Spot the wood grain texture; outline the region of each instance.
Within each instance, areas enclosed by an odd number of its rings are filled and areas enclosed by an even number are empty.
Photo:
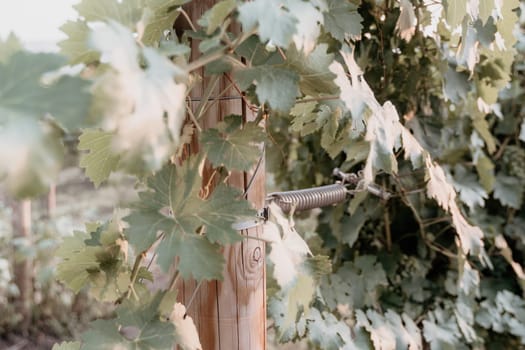
[[[188,308],[188,314],[193,318],[200,336],[201,343],[204,350],[266,350],[266,320],[265,247],[262,241],[248,238],[262,236],[262,226],[241,232],[246,238],[240,243],[224,247],[223,252],[226,262],[223,273],[224,281],[203,282],[199,286],[195,281],[189,280],[181,281],[178,286],[180,302],[186,305],[194,297]],[[211,106],[199,122],[203,129],[213,127],[226,116],[232,114],[242,115],[247,120],[254,120],[254,115],[244,107],[239,94],[226,77],[221,77],[211,96],[217,96],[226,89],[224,96],[238,96],[238,99],[210,101]],[[244,190],[251,177],[255,176],[248,192],[248,200],[258,209],[263,208],[265,196],[265,175],[264,160],[256,173],[232,173],[228,180],[230,185]],[[195,0],[183,7],[195,25],[203,13],[218,1],[212,0]],[[202,82],[192,90],[190,96],[196,100],[201,98],[210,80],[201,69]],[[208,163],[203,171],[204,183],[207,183],[214,170]],[[192,60],[198,57],[198,42],[194,41],[192,45]],[[198,152],[199,146],[195,137],[190,152]],[[194,101],[191,108],[195,111],[200,102]]]

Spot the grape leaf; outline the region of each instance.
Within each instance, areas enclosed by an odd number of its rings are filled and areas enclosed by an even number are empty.
[[[468,75],[464,72],[460,72],[456,71],[453,67],[447,66],[447,71],[445,72],[443,82],[444,80],[443,90],[445,97],[458,104],[462,99],[465,99],[470,88]]]
[[[405,349],[409,349],[413,350],[422,349],[422,340],[420,332],[414,321],[405,314],[401,316],[392,310],[387,310],[384,316],[373,310],[367,310],[366,314],[361,310],[356,310],[356,316],[357,326],[366,329],[370,334],[371,339],[374,345],[374,349],[382,350]]]
[[[478,174],[480,180],[479,181],[486,193],[491,193],[494,187],[495,179],[494,169],[495,167],[491,160],[484,154],[477,158],[476,165],[476,170]]]
[[[144,31],[141,38],[142,43],[146,45],[152,45],[160,40],[165,30],[171,30],[175,21],[177,18],[180,12],[176,10],[178,6],[183,5],[191,0],[146,0],[146,6],[141,20],[144,22]]]
[[[320,34],[320,26],[324,23],[324,18],[322,13],[316,5],[316,1],[310,1],[306,2],[301,0],[287,0],[287,7],[291,13],[295,14],[297,19],[296,26],[296,32],[293,36],[293,40],[296,48],[308,56],[313,51],[316,46],[317,40]],[[318,1],[317,5],[324,5],[323,2]]]
[[[117,317],[109,320],[97,320],[91,323],[89,329],[82,334],[83,345],[82,350],[111,350],[115,349],[138,350],[157,350],[173,348],[174,342],[174,326],[169,322],[161,321],[158,307],[163,295],[159,293],[153,297],[150,301],[142,305],[134,305],[130,302],[126,301],[116,309]]]
[[[84,63],[88,64],[97,61],[100,56],[96,51],[88,47],[88,40],[90,29],[86,21],[78,19],[75,21],[68,21],[59,28],[65,35],[66,33],[67,38],[59,42],[60,52],[69,58],[69,63],[73,65],[75,64]]]
[[[376,262],[376,256],[366,255],[358,257],[353,262],[347,262],[334,274],[329,275],[325,283],[321,284],[322,292],[327,304],[330,308],[335,309],[338,304],[347,305],[353,308],[360,308],[373,305],[379,297],[378,289],[382,286],[387,286],[386,274],[380,263]]]
[[[245,90],[253,83],[256,87],[256,93],[258,98],[261,103],[268,103],[271,108],[279,112],[286,113],[294,106],[296,97],[299,95],[298,85],[299,77],[296,72],[283,67],[266,65],[238,70],[235,72],[235,76],[239,83],[240,89]]]
[[[400,0],[400,14],[397,22],[396,23],[396,30],[399,36],[407,42],[409,42],[414,35],[416,30],[417,20],[415,13],[414,7],[409,0]]]
[[[128,242],[122,239],[122,224],[119,212],[115,212],[112,220],[103,225],[95,225],[88,227],[88,233],[76,231],[72,237],[66,237],[56,253],[62,260],[57,267],[57,277],[77,293],[81,288],[89,286],[89,294],[101,301],[116,301],[128,287],[130,280],[130,267],[127,263]]]
[[[324,24],[325,30],[331,34],[336,39],[342,42],[348,37],[353,40],[361,39],[361,32],[363,27],[361,23],[363,19],[358,12],[358,6],[352,3],[346,1],[332,0],[327,0],[328,11],[324,13]]]
[[[295,15],[291,13],[285,8],[287,1],[282,2],[278,0],[257,0],[244,3],[238,8],[239,16],[239,20],[243,26],[243,30],[248,32],[258,26],[258,31],[261,38],[264,41],[270,40],[275,45],[283,47],[287,47],[291,41],[293,36],[297,32],[296,25],[298,20]]]
[[[350,349],[354,349],[352,338],[349,327],[344,322],[339,320],[332,314],[325,311],[321,313],[318,309],[312,307],[310,314],[308,315],[307,322],[308,336],[312,343],[327,350],[332,350],[349,349],[343,346],[350,346]]]
[[[142,16],[142,9],[141,0],[125,0],[121,1],[113,0],[82,0],[81,2],[73,6],[77,11],[85,20],[90,22],[114,20],[132,29]]]
[[[187,315],[185,306],[179,303],[177,303],[173,306],[173,310],[170,316],[170,321],[174,324],[175,328],[175,340],[177,344],[184,350],[202,350],[202,346],[200,342],[196,327],[191,317]]]
[[[295,338],[297,335],[303,337],[305,333],[304,325],[305,317],[309,314],[310,306],[313,300],[315,293],[316,284],[313,278],[308,274],[301,274],[292,284],[281,290],[273,297],[269,301],[269,307],[268,312],[274,320],[277,328],[280,341],[288,341]]]
[[[463,22],[463,20],[467,13],[467,0],[447,0],[445,7],[445,17],[448,24],[454,29]]]
[[[84,125],[90,101],[87,91],[89,83],[81,79],[69,76],[65,76],[55,79],[48,84],[42,84],[42,77],[45,73],[56,70],[64,65],[65,61],[62,56],[54,54],[37,54],[20,51],[11,56],[7,64],[0,64],[0,81],[2,81],[2,88],[0,88],[0,121],[5,122],[12,119],[29,118],[35,120],[42,118],[48,113],[53,117],[64,127],[70,130],[74,130]]]
[[[86,174],[94,184],[96,188],[111,175],[110,174],[118,168],[119,156],[112,153],[111,148],[113,133],[96,130],[84,130],[79,139],[78,149],[87,151],[89,152],[81,156],[79,165],[86,170]]]
[[[305,95],[315,96],[323,94],[337,94],[337,87],[334,82],[335,75],[330,70],[330,65],[334,59],[334,55],[326,52],[328,51],[328,45],[324,44],[318,44],[308,55],[298,50],[292,45],[287,51],[287,59],[284,64],[299,75],[299,87],[301,92]]]
[[[209,129],[204,131],[201,136],[201,143],[208,158],[214,166],[219,166],[223,165],[229,170],[239,170],[248,171],[257,161],[261,155],[261,150],[258,144],[265,140],[265,135],[262,129],[252,122],[249,122],[241,126],[242,117],[237,116],[228,117],[215,128]]]
[[[78,292],[82,288],[89,283],[90,277],[90,271],[97,271],[99,265],[96,256],[99,251],[98,247],[86,247],[84,241],[90,237],[85,232],[75,231],[72,237],[65,237],[55,255],[64,260],[57,267],[57,278],[69,286],[74,292]]]
[[[483,207],[484,205],[484,201],[488,196],[484,189],[478,184],[476,177],[472,173],[468,172],[466,168],[459,164],[454,167],[454,176],[451,182],[458,193],[459,191],[459,196],[460,200],[468,206],[472,211],[476,205]]]
[[[452,316],[441,308],[437,308],[437,309],[429,313],[427,319],[423,321],[423,333],[425,340],[429,343],[432,350],[447,349],[455,349],[459,344],[459,339],[461,335],[454,316]]]
[[[88,87],[86,82],[74,77],[58,77],[44,85],[40,82],[44,73],[57,69],[65,63],[63,57],[53,54],[33,54],[21,51],[12,55],[5,64],[0,63],[0,80],[3,84],[0,88],[0,146],[0,178],[7,183],[9,192],[18,197],[28,197],[44,193],[56,179],[63,160],[64,149],[61,141],[62,133],[52,122],[44,118],[50,116],[63,127],[73,130],[84,125],[90,98],[83,90]]]
[[[255,216],[247,201],[239,199],[240,194],[237,190],[220,184],[208,199],[202,199],[199,195],[201,184],[201,178],[198,172],[199,158],[194,157],[184,162],[183,166],[167,165],[153,177],[148,180],[148,186],[151,191],[140,193],[141,203],[125,220],[131,225],[126,234],[135,251],[143,251],[155,241],[159,231],[164,232],[163,242],[157,247],[159,265],[167,272],[175,256],[179,257],[178,267],[183,277],[192,276],[197,279],[221,278],[224,260],[215,243],[227,244],[238,241],[243,238],[232,228],[232,224]],[[163,214],[166,208],[170,211],[167,215]]]
[[[368,218],[362,206],[360,206],[350,217],[347,216],[343,217],[342,224],[342,236],[341,238],[342,242],[348,244],[350,248],[357,241],[359,233],[361,229],[364,225]]]
[[[489,19],[489,18],[492,14],[492,13],[495,8],[495,1],[493,0],[479,0],[479,18],[483,24],[484,23]]]
[[[291,131],[299,132],[303,136],[308,135],[320,129],[321,125],[317,124],[317,114],[315,111],[317,106],[317,102],[312,101],[310,102],[302,103],[298,103],[294,106],[290,112],[290,116],[293,116],[290,127]]]
[[[502,205],[517,209],[521,207],[525,188],[523,183],[521,183],[519,179],[515,177],[506,176],[501,174],[496,175],[496,180],[494,184],[494,197],[500,201]]]
[[[22,49],[22,45],[18,38],[16,37],[14,33],[11,32],[7,37],[5,41],[3,41],[1,37],[0,40],[0,64],[5,63],[7,62],[10,57],[10,56],[19,51]]]
[[[269,205],[270,217],[269,221],[265,223],[264,234],[265,240],[271,244],[271,251],[267,258],[274,264],[274,277],[282,288],[288,287],[299,275],[300,267],[305,261],[307,256],[312,254],[304,239],[296,231],[292,220],[287,218],[276,203],[272,202]]]
[[[218,2],[202,16],[199,20],[199,24],[206,27],[206,34],[210,35],[218,28],[222,25],[224,21],[227,17],[236,7],[236,0],[223,0]]]
[[[209,242],[206,238],[196,235],[177,236],[171,231],[164,240],[157,250],[158,256],[158,263],[166,272],[173,262],[175,257],[179,258],[177,267],[182,278],[188,278],[192,277],[196,280],[223,280],[223,269],[225,261],[217,245]]]
[[[81,346],[81,343],[79,342],[63,342],[59,344],[58,343],[53,345],[53,348],[50,350],[80,350]]]
[[[102,53],[102,61],[108,63],[112,69],[107,69],[95,84],[96,106],[94,110],[97,117],[103,119],[105,124],[104,130],[114,132],[114,139],[112,143],[112,150],[115,155],[120,155],[120,167],[134,174],[142,174],[146,172],[160,169],[165,161],[172,155],[179,144],[185,109],[184,100],[186,85],[174,82],[174,76],[184,77],[184,71],[152,48],[139,48],[131,32],[115,21],[98,27],[91,34],[91,45]],[[139,61],[139,53],[147,67],[143,70]]]
[[[33,121],[23,118],[16,121],[8,122],[0,131],[0,179],[5,182],[8,191],[17,198],[26,198],[42,194],[48,191],[50,185],[55,182],[63,162],[64,150],[61,140],[61,133],[50,125],[40,125]]]
[[[477,33],[474,27],[468,23],[466,18],[463,23],[462,39],[459,47],[457,51],[456,58],[458,65],[466,67],[471,73],[474,69],[475,65],[479,62],[479,58]]]

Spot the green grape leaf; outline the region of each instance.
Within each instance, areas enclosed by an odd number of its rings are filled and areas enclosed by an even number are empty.
[[[184,120],[184,99],[186,88],[184,83],[175,83],[174,76],[184,79],[185,72],[153,48],[138,46],[132,33],[126,28],[115,22],[99,26],[90,35],[91,46],[102,53],[103,61],[110,65],[95,83],[94,92],[96,105],[93,112],[98,119],[103,119],[112,128],[106,131],[114,132],[112,147],[114,154],[120,156],[120,167],[131,173],[141,175],[160,169],[167,159],[174,154],[179,143]],[[141,68],[146,63],[146,69]]]
[[[483,154],[478,157],[476,163],[476,170],[479,177],[479,181],[486,193],[491,193],[494,187],[495,179],[495,173],[494,171],[495,167],[490,158]]]
[[[283,7],[283,3],[278,0],[255,0],[255,1],[243,3],[238,9],[239,15],[239,20],[243,26],[243,30],[248,32],[258,26],[258,31],[262,41],[269,41],[275,45],[283,47],[287,47],[291,41],[293,36],[296,32],[296,28],[297,18]],[[285,6],[287,1],[285,1]]]
[[[64,154],[64,148],[61,141],[61,133],[52,126],[44,124],[40,125],[35,121],[23,118],[16,121],[8,122],[0,131],[0,178],[6,185],[9,192],[17,198],[24,198],[33,197],[49,191],[49,186],[55,182],[62,165]]]
[[[65,35],[66,33],[67,38],[59,42],[60,52],[69,58],[69,63],[72,65],[82,63],[88,64],[96,61],[100,58],[100,54],[88,46],[88,40],[90,29],[88,25],[85,21],[77,19],[76,21],[68,21],[59,28]]]
[[[134,305],[130,302],[126,301],[116,309],[117,317],[109,320],[97,320],[91,323],[89,329],[82,334],[83,345],[82,350],[108,350],[112,349],[141,350],[159,350],[172,348],[175,340],[174,335],[174,326],[169,322],[161,321],[158,308],[163,295],[159,293],[150,301],[145,304]]]
[[[228,16],[236,7],[236,0],[224,0],[218,2],[199,19],[199,24],[206,27],[206,34],[209,35],[213,34],[214,31],[222,25],[224,21]]]
[[[76,77],[66,76],[44,80],[46,84],[42,83],[44,73],[56,70],[64,65],[65,61],[62,56],[54,54],[38,54],[23,52],[14,53],[6,64],[0,64],[0,80],[3,84],[0,90],[0,121],[5,122],[11,119],[28,118],[36,121],[49,114],[67,129],[74,130],[84,125],[90,101],[88,93],[88,82]]]
[[[122,224],[119,212],[115,212],[113,219],[104,225],[90,226],[91,231],[87,233],[76,231],[72,237],[66,237],[56,253],[62,260],[57,267],[57,278],[63,282],[76,292],[85,287],[89,287],[89,293],[98,300],[113,302],[119,298],[127,289],[130,282],[130,267],[127,263],[127,242],[122,239]]]
[[[144,31],[141,40],[145,45],[152,45],[160,40],[165,30],[171,30],[175,21],[177,18],[180,12],[176,10],[178,6],[183,5],[191,0],[147,0],[142,19],[144,23]]]
[[[315,48],[321,31],[321,26],[324,21],[323,13],[320,11],[327,6],[322,2],[318,1],[287,0],[286,5],[290,13],[294,14],[296,18],[296,32],[293,36],[293,40],[296,48],[302,51],[305,55],[309,55]]]
[[[159,265],[166,271],[176,257],[180,257],[178,266],[183,277],[192,276],[197,279],[212,279],[221,277],[224,260],[216,243],[227,244],[242,240],[241,236],[232,228],[232,224],[256,216],[247,201],[240,199],[240,192],[224,185],[219,185],[207,200],[199,196],[201,185],[201,178],[198,172],[199,158],[194,157],[184,162],[183,166],[168,165],[148,181],[148,186],[152,191],[140,193],[141,201],[137,209],[125,219],[130,225],[126,235],[136,251],[143,251],[154,242],[159,231],[164,232],[163,242],[157,247]],[[167,208],[169,213],[165,214]]]
[[[0,37],[0,64],[6,63],[11,56],[15,53],[19,51],[23,48],[21,43],[12,31],[7,37],[4,42]]]
[[[241,89],[246,90],[251,84],[255,84],[257,97],[261,103],[268,103],[271,108],[279,112],[286,113],[295,105],[295,100],[299,93],[298,85],[299,77],[296,72],[283,67],[273,66],[258,66],[258,67],[242,69],[235,72],[235,76],[239,83]]]
[[[492,134],[490,130],[490,126],[485,118],[480,116],[473,120],[473,126],[477,132],[478,132],[485,142],[487,147],[487,151],[491,154],[496,151],[496,140]]]
[[[379,287],[387,285],[386,273],[380,263],[377,261],[375,256],[365,255],[356,258],[353,263],[347,262],[334,274],[329,275],[325,283],[321,283],[322,292],[327,304],[330,308],[335,309],[338,304],[348,305],[354,308],[361,308],[364,306],[371,306],[375,304],[379,297]]]
[[[467,13],[467,0],[447,0],[445,7],[445,17],[448,24],[454,29],[462,23],[464,18]]]
[[[84,242],[89,236],[83,232],[76,231],[72,237],[65,237],[56,254],[63,261],[57,265],[57,278],[64,283],[76,293],[87,284],[89,283],[90,277],[90,271],[97,271],[99,264],[96,255],[100,250],[96,247],[87,247]]]
[[[497,26],[498,32],[501,36],[503,40],[505,48],[501,54],[506,54],[510,55],[510,62],[512,62],[515,51],[514,46],[517,41],[517,37],[514,33],[515,27],[515,22],[517,19],[517,14],[516,9],[520,7],[520,0],[506,0],[501,5],[501,14],[502,18],[497,22]]]
[[[457,63],[460,66],[466,67],[469,71],[473,71],[475,66],[479,60],[479,52],[478,54],[479,47],[478,43],[477,33],[475,29],[468,21],[467,16],[463,22],[463,28],[460,47],[458,49],[456,57]]]
[[[342,43],[347,37],[353,40],[360,39],[363,27],[361,23],[364,20],[358,12],[358,6],[352,3],[346,1],[332,0],[327,0],[328,11],[324,13],[324,24],[325,30],[331,34],[336,39]]]
[[[125,0],[121,1],[113,0],[83,0],[74,6],[80,16],[82,16],[86,21],[91,22],[114,20],[132,29],[141,18],[142,14],[142,9],[141,0]]]
[[[359,206],[356,210],[351,216],[347,216],[343,217],[342,222],[342,242],[348,244],[351,248],[357,240],[361,229],[364,225],[368,218],[362,206]]]
[[[300,90],[304,95],[317,96],[323,94],[337,94],[338,88],[334,82],[335,77],[334,73],[330,71],[330,65],[334,59],[334,55],[326,52],[328,51],[328,45],[324,44],[319,44],[307,55],[297,50],[295,46],[291,46],[287,51],[287,59],[284,64],[300,76],[299,85]]]
[[[312,308],[307,318],[308,339],[314,344],[327,350],[333,350],[346,349],[345,344],[350,349],[352,349],[353,342],[349,326],[343,321],[338,320],[334,315],[328,312],[324,311],[321,313],[317,308]]]
[[[463,166],[457,163],[454,169],[454,177],[451,181],[455,189],[459,194],[460,200],[468,206],[472,210],[478,205],[482,207],[484,206],[484,201],[488,196],[484,189],[479,185],[475,175],[470,172]]]
[[[88,151],[88,153],[83,154],[80,159],[80,167],[85,168],[86,174],[94,184],[96,188],[104,181],[108,179],[109,175],[118,168],[119,156],[114,154],[111,149],[111,144],[113,137],[113,133],[96,130],[92,130],[88,129],[83,131],[83,132],[79,139],[78,149],[82,151]]]
[[[429,313],[426,320],[423,321],[423,334],[425,339],[430,345],[431,349],[455,349],[460,343],[461,334],[454,316],[450,315],[450,313],[438,307],[437,309]]]
[[[459,72],[455,69],[449,66],[448,66],[443,78],[444,83],[443,90],[445,97],[456,103],[458,103],[462,100],[466,98],[467,94],[469,91],[470,87],[468,74],[464,72]]]
[[[158,263],[166,272],[173,262],[175,257],[179,258],[177,267],[180,272],[182,278],[193,278],[197,280],[223,280],[223,269],[225,262],[224,258],[221,253],[219,247],[215,244],[210,243],[206,238],[196,235],[177,236],[172,231],[163,241],[157,250],[158,254]]]
[[[50,350],[80,350],[81,346],[81,343],[77,341],[75,342],[63,342],[59,344],[54,344],[52,349]]]
[[[375,349],[422,349],[422,337],[419,329],[412,319],[405,314],[401,316],[392,310],[388,310],[383,316],[375,311],[370,309],[366,311],[366,315],[362,310],[356,310],[356,319],[358,327],[363,327],[369,333]]]
[[[484,23],[485,23],[489,18],[492,14],[492,13],[495,8],[495,1],[493,0],[480,0],[479,3],[479,18],[483,24]]]
[[[301,274],[294,282],[285,289],[281,289],[274,297],[270,299],[268,312],[274,320],[277,328],[280,341],[288,341],[294,338],[296,334],[304,337],[304,325],[299,323],[304,323],[304,318],[309,312],[311,304],[313,300],[316,288],[315,280],[309,274]]]
[[[261,155],[261,148],[256,144],[265,141],[265,135],[262,129],[252,122],[247,123],[241,127],[239,122],[241,118],[237,116],[232,116],[227,118],[217,126],[217,128],[205,130],[202,134],[200,141],[208,158],[214,166],[224,166],[230,170],[240,170],[247,171],[256,164]]]
[[[523,195],[525,188],[524,184],[520,182],[519,178],[498,174],[495,181],[494,186],[494,197],[500,201],[502,205],[511,207],[512,208],[519,209],[523,202]]]
[[[417,19],[415,12],[415,8],[409,0],[400,0],[400,14],[396,23],[396,31],[401,38],[408,42],[412,39],[416,31]]]
[[[303,136],[308,135],[320,129],[321,126],[316,122],[317,118],[317,114],[315,111],[317,106],[317,102],[312,101],[304,103],[302,102],[298,103],[291,109],[290,114],[293,118],[290,127],[292,131],[299,132]]]
[[[197,330],[192,318],[189,316],[187,314],[185,306],[180,303],[176,303],[170,316],[170,321],[174,324],[175,328],[175,340],[178,346],[184,350],[202,350],[202,347]]]

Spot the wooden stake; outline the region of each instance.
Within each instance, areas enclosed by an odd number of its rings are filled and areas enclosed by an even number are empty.
[[[180,301],[185,304],[191,301],[187,311],[196,324],[204,350],[266,350],[266,320],[265,245],[259,240],[247,238],[240,243],[225,247],[223,252],[226,262],[223,274],[225,280],[198,284],[194,281],[182,281],[178,287]],[[222,96],[239,96],[239,99],[223,99],[211,101],[212,105],[198,122],[204,130],[213,127],[226,116],[232,114],[242,115],[245,121],[256,119],[254,114],[246,108],[239,94],[225,77],[221,77],[211,96],[217,96],[228,89]],[[265,192],[265,169],[263,160],[259,166],[256,174],[248,173],[232,173],[229,179],[229,184],[244,190],[254,174],[253,181],[247,194],[248,199],[258,210],[264,206]],[[217,0],[198,0],[187,4],[184,8],[190,20],[195,24],[205,11],[215,4]],[[191,90],[192,108],[196,108],[210,80],[204,77],[200,85]],[[258,237],[262,235],[262,226],[241,232],[247,237],[252,236]],[[214,170],[208,164],[203,171],[203,184],[207,182]],[[199,57],[198,42],[194,41],[192,45],[192,59]],[[198,152],[199,147],[195,138],[191,148],[191,152]],[[204,76],[201,69],[200,74]]]

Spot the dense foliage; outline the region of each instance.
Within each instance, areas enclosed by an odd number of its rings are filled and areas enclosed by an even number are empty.
[[[191,277],[197,280],[221,279],[224,261],[219,247],[242,239],[231,225],[256,215],[237,190],[221,184],[204,200],[200,168],[206,157],[222,174],[252,168],[263,153],[256,143],[265,141],[269,168],[279,189],[293,189],[331,183],[333,167],[362,175],[349,203],[312,212],[307,221],[318,223],[316,229],[307,228],[301,239],[290,220],[273,207],[265,235],[270,243],[269,313],[282,343],[306,337],[312,346],[327,349],[407,349],[516,348],[525,343],[525,275],[519,262],[524,255],[525,125],[523,114],[523,35],[518,27],[519,0],[421,0],[417,1],[289,0],[220,1],[182,33],[172,29],[177,16],[188,16],[182,6],[190,0],[83,0],[76,7],[80,18],[61,27],[69,37],[59,45],[71,64],[84,64],[80,77],[57,69],[66,63],[57,55],[23,53],[11,39],[2,44],[0,59],[0,175],[13,195],[23,197],[39,194],[53,181],[61,166],[64,134],[81,129],[79,149],[85,151],[80,164],[97,186],[116,170],[137,176],[140,201],[127,212],[117,211],[110,222],[93,224],[65,239],[57,254],[64,259],[58,269],[59,278],[75,291],[86,287],[94,298],[119,303],[114,319],[94,321],[79,343],[63,344],[62,349],[136,348],[165,349],[176,343],[186,350],[200,348],[191,318],[183,318],[185,306],[175,303],[170,288],[153,294],[144,286],[153,276],[142,260],[154,248],[161,268],[166,273],[179,258],[172,280]],[[228,75],[259,116],[255,122],[243,124],[238,116],[228,117],[215,128],[201,132],[200,120],[211,98],[195,110],[187,108],[186,99],[203,67],[210,78]],[[180,151],[195,136],[203,146],[199,153],[181,162]],[[374,182],[393,195],[387,199],[373,197],[365,189]],[[190,61],[190,41],[199,40],[200,57]],[[241,34],[230,33],[233,23],[243,25]]]

